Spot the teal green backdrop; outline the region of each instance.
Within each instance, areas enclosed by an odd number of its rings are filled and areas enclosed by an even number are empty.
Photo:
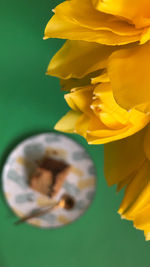
[[[86,147],[96,164],[98,176],[98,184],[96,197],[90,209],[76,222],[66,227],[55,230],[43,230],[24,224],[17,227],[14,224],[16,217],[8,207],[3,196],[2,189],[0,195],[0,267],[7,267],[104,267],[145,267],[149,266],[150,250],[150,243],[144,241],[143,233],[134,229],[132,223],[121,220],[117,213],[117,209],[121,200],[122,194],[117,195],[115,191],[115,187],[111,188],[107,187],[103,174],[103,146],[88,146],[82,138],[75,136],[71,136]],[[58,40],[42,40],[44,28],[48,20],[52,14],[51,9],[57,5],[61,1],[44,0],[12,0],[14,1],[1,0],[0,21],[1,28],[0,57],[0,149],[0,171],[7,156],[13,147],[24,138],[28,136],[39,132],[52,130],[55,123],[68,109],[63,98],[63,94],[60,89],[59,82],[56,78],[46,76],[45,72],[50,59],[55,52],[60,48],[62,41]]]

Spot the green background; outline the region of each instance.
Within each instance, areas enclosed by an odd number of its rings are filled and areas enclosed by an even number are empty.
[[[96,197],[91,207],[85,215],[73,224],[63,228],[55,230],[44,230],[36,228],[26,224],[18,226],[14,226],[15,216],[8,207],[1,191],[0,198],[0,267],[60,267],[96,267],[100,266],[105,267],[134,267],[149,266],[150,248],[150,243],[144,241],[143,233],[134,229],[132,223],[121,220],[117,212],[122,194],[117,195],[115,191],[115,187],[111,188],[107,187],[103,174],[103,146],[87,146],[86,142],[81,138],[76,136],[72,136],[86,147],[91,155],[97,167],[98,177],[98,185]],[[59,118],[66,112],[68,108],[63,99],[63,94],[60,90],[59,81],[55,78],[46,76],[45,72],[50,59],[63,43],[59,40],[52,40],[42,41],[43,31],[47,21],[52,14],[51,9],[57,5],[61,1],[22,0],[7,1],[1,0],[1,6],[0,23],[1,27],[0,72],[1,87],[0,102],[0,159],[1,171],[4,162],[8,154],[15,145],[24,138],[35,133],[52,130],[54,125]]]

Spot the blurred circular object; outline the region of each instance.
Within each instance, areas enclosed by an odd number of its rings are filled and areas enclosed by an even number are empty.
[[[55,209],[50,212],[39,217],[28,220],[28,223],[43,228],[50,228],[63,226],[75,220],[85,212],[91,203],[95,194],[96,186],[96,174],[94,164],[91,158],[85,149],[75,141],[65,135],[54,133],[43,133],[28,138],[19,144],[10,154],[4,166],[2,175],[3,185],[3,190],[8,203],[12,209],[19,217],[23,217],[43,207],[51,205],[55,201],[59,201],[62,195],[69,194],[74,201],[74,203],[68,202],[68,209],[59,208]],[[28,178],[34,169],[37,161],[45,156],[49,156],[55,159],[63,160],[71,166],[71,170],[68,174],[62,187],[57,194],[52,199],[35,191],[30,188],[28,182]],[[70,210],[70,205],[74,207]]]

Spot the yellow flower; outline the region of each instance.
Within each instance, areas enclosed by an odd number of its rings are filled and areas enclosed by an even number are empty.
[[[75,132],[86,138],[89,144],[105,144],[105,175],[109,185],[117,184],[118,191],[126,186],[125,195],[119,210],[122,217],[134,221],[134,225],[139,229],[144,230],[146,239],[150,240],[150,199],[149,195],[150,187],[149,181],[150,171],[150,147],[148,141],[150,135],[150,90],[150,0],[70,0],[62,3],[54,9],[54,15],[46,26],[44,38],[57,38],[68,39],[52,59],[48,67],[47,74],[61,78],[61,85],[64,90],[69,91],[65,96],[65,99],[71,109],[55,126],[57,130],[71,133]]]
[[[138,133],[132,136],[125,139],[110,143],[105,145],[104,153],[105,155],[105,176],[109,185],[117,184],[119,191],[122,187],[126,187],[125,192],[124,198],[119,209],[119,212],[123,218],[133,221],[136,228],[144,231],[146,240],[150,240],[150,181],[150,142],[149,144],[150,136],[150,125]]]

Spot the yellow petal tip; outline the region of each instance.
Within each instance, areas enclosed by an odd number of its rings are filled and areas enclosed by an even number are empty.
[[[123,211],[122,213],[122,209],[120,209],[116,212],[120,215],[122,215]]]
[[[48,36],[44,36],[43,39],[44,40],[50,39],[49,38]]]

